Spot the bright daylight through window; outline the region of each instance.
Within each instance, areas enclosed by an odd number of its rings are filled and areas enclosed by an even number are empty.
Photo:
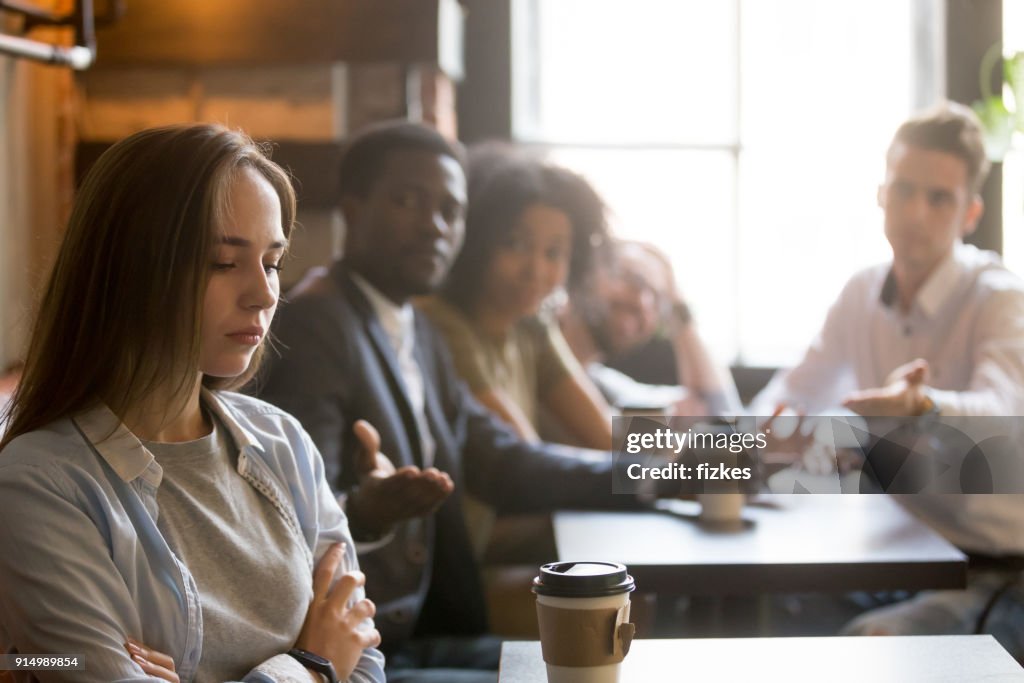
[[[888,255],[875,194],[884,173],[884,153],[893,131],[922,101],[921,85],[915,82],[913,0],[864,0],[852,4],[813,0],[735,0],[711,3],[698,0],[519,0],[514,3],[514,102],[517,139],[547,149],[553,159],[586,174],[612,205],[616,234],[654,242],[669,253],[703,332],[720,361],[777,366],[795,361],[822,321],[827,308],[851,273]]]

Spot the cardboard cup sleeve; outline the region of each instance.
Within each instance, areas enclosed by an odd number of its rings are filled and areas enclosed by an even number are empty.
[[[622,608],[572,609],[550,606],[537,603],[538,618],[543,659],[549,665],[572,667],[589,667],[620,663],[628,653],[635,631],[635,625],[628,622],[630,606],[628,600]]]

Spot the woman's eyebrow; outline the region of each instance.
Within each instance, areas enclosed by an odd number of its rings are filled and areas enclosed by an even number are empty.
[[[243,247],[251,247],[253,244],[251,240],[241,237],[226,235],[220,238],[219,243],[230,246]],[[287,246],[288,242],[286,241],[275,241],[268,246],[268,250],[283,249]]]

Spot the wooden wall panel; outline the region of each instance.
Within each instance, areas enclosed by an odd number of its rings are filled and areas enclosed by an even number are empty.
[[[194,121],[196,112],[195,82],[192,74],[184,70],[149,68],[116,68],[112,69],[91,69],[77,76],[78,111],[79,129],[83,138],[89,140],[116,140],[148,127]]]
[[[344,105],[346,98],[343,65],[323,65],[185,69],[177,68],[97,68],[79,75],[78,82],[80,130],[84,138],[92,140],[115,140],[147,127],[177,123],[205,121],[218,122],[243,129],[252,136],[266,139],[322,141],[341,138],[345,127]]]
[[[32,322],[37,295],[49,274],[68,216],[73,189],[72,168],[76,138],[73,114],[72,79],[68,70],[8,57],[0,57],[0,246],[0,371],[22,358]],[[32,38],[54,43],[70,44],[70,32],[58,29],[42,29],[33,32]],[[67,11],[71,0],[35,0],[35,6],[56,11]],[[15,33],[18,24],[6,16],[1,16],[0,30]]]
[[[440,60],[439,4],[454,5],[456,0],[299,0],[254,2],[250,0],[134,0],[127,3],[124,16],[112,26],[97,28],[99,66],[155,64],[204,65],[398,61],[409,62]]]
[[[406,117],[408,110],[406,99],[406,68],[400,63],[352,64],[348,71],[348,81],[349,103],[347,112],[350,130],[357,130],[367,124],[386,119]]]
[[[339,139],[344,131],[344,117],[341,113],[345,101],[343,81],[339,83],[337,73],[345,67],[326,64],[296,66],[211,68],[198,71],[199,99],[195,118],[200,121],[215,121],[242,128],[253,137],[277,140],[293,140],[323,141]]]

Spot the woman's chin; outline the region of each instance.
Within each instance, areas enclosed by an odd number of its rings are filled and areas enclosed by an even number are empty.
[[[247,370],[250,364],[251,356],[244,359],[226,361],[210,365],[202,368],[203,375],[224,379],[228,379],[240,376]]]

